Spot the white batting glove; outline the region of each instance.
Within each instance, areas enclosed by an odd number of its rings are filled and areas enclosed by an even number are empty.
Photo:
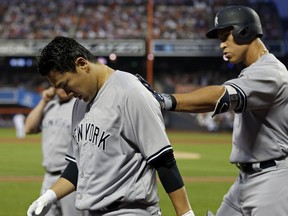
[[[51,204],[55,202],[57,199],[56,195],[54,191],[49,189],[35,201],[31,204],[27,211],[27,216],[44,216],[50,210],[51,206]]]
[[[195,216],[195,215],[192,209],[191,210],[183,214],[182,216]]]

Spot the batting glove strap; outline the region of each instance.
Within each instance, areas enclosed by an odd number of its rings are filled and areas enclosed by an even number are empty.
[[[194,212],[192,211],[194,210],[191,210],[182,215],[183,216],[195,216]]]
[[[27,214],[27,216],[33,216],[35,215],[40,216],[44,216],[48,212],[51,207],[51,204],[55,202],[57,199],[57,197],[54,191],[49,189],[41,196],[38,199],[32,203],[28,209]]]

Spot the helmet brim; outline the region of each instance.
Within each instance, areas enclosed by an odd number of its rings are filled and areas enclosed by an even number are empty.
[[[218,28],[212,28],[214,29],[210,29],[206,34],[206,37],[209,38],[214,39],[212,38],[217,38],[218,37],[217,32],[218,32]]]
[[[233,29],[233,26],[229,25],[224,25],[226,26],[220,26],[213,28],[207,31],[209,32],[206,33],[206,37],[211,39],[218,38],[218,31],[220,30],[231,28]]]

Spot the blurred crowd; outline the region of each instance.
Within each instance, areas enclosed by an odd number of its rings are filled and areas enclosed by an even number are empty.
[[[14,87],[21,88],[26,89],[26,90],[34,92],[42,92],[43,89],[45,89],[50,86],[50,85],[46,78],[45,78],[36,72],[36,69],[33,69],[30,71],[13,72],[13,76],[11,73],[4,71],[2,72],[3,76],[1,76],[0,83],[0,88],[16,88]]]
[[[148,15],[147,0],[52,0],[48,1],[44,0],[0,0],[0,39],[50,39],[57,35],[68,36],[78,39],[119,39],[140,38],[145,39],[148,35]],[[153,39],[194,39],[205,38],[205,33],[213,24],[213,15],[222,7],[229,4],[235,4],[235,1],[228,0],[153,0]],[[249,5],[255,9],[259,14],[263,22],[265,35],[269,39],[278,39],[284,36],[277,10],[272,1],[266,1],[238,0],[236,4],[244,4]]]

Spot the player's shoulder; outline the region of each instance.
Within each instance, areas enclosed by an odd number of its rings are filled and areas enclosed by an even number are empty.
[[[146,89],[135,75],[131,73],[123,71],[118,70],[114,72],[114,74],[108,79],[111,79],[110,82],[113,83],[113,88],[118,96],[118,97],[122,99],[121,101],[124,102],[128,100],[130,101],[134,101],[134,103],[139,103],[140,105],[144,101],[151,103],[155,100],[151,93]]]
[[[111,76],[110,80],[116,84],[121,85],[125,85],[126,87],[130,87],[129,86],[134,84],[135,82],[136,84],[137,78],[137,77],[131,73],[123,71],[117,70],[111,75]]]
[[[270,53],[267,54],[263,56],[256,62],[249,67],[247,68],[250,68],[254,70],[258,70],[259,72],[266,73],[274,73],[280,70],[287,70],[284,64],[274,55]]]
[[[109,82],[110,86],[112,85],[114,90],[116,94],[124,94],[122,95],[129,94],[135,92],[141,91],[142,87],[142,86],[137,77],[133,74],[128,72],[117,70],[111,75],[108,82]]]

